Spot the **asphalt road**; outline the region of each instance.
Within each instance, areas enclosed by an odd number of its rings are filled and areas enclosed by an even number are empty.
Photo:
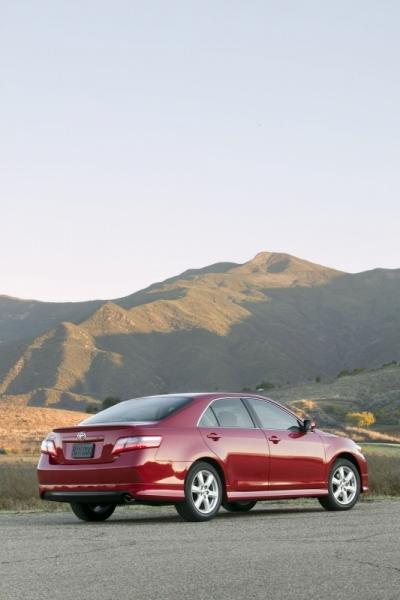
[[[400,501],[363,501],[351,511],[343,513],[328,513],[321,510],[316,502],[298,504],[261,503],[247,515],[229,514],[222,510],[217,518],[205,524],[185,523],[178,518],[173,508],[120,508],[106,523],[96,524],[79,522],[70,512],[44,513],[0,513],[0,600],[73,599],[95,600],[214,599],[311,600],[318,599],[400,600]]]

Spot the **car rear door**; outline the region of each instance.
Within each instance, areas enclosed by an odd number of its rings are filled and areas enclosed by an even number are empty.
[[[249,491],[266,490],[268,486],[268,459],[269,455],[268,444],[264,434],[255,424],[247,408],[239,397],[228,397],[214,400],[205,412],[199,423],[199,429],[206,444],[213,453],[217,455],[224,464],[227,481],[230,491]]]
[[[322,440],[316,431],[304,431],[299,426],[299,422],[294,415],[272,402],[266,400],[254,398],[246,398],[245,402],[254,412],[254,416],[258,421],[269,444],[270,463],[269,470],[269,490],[316,489],[324,488],[326,484],[325,452]]]

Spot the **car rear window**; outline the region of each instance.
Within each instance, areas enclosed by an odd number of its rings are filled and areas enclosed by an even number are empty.
[[[121,402],[94,415],[80,423],[86,425],[100,423],[127,422],[159,421],[169,416],[190,402],[193,398],[185,396],[152,396],[134,399]]]

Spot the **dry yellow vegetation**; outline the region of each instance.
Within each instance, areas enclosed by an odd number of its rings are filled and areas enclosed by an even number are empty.
[[[0,448],[6,452],[6,456],[10,454],[39,454],[40,443],[47,433],[56,427],[76,425],[89,415],[81,412],[47,408],[20,406],[15,406],[4,403],[0,403]]]

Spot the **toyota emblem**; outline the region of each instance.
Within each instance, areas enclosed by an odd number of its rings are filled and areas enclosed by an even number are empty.
[[[85,440],[86,438],[87,437],[85,432],[81,431],[82,432],[77,433],[77,439],[81,440]]]

